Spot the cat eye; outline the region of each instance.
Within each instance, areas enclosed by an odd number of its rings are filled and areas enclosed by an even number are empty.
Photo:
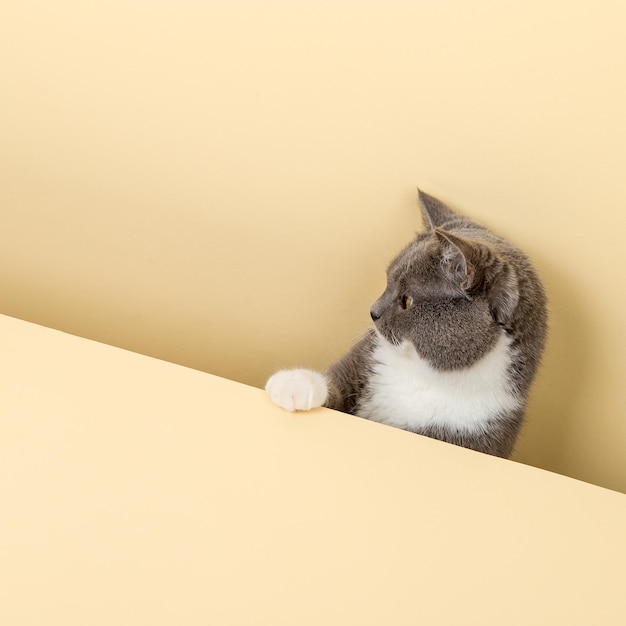
[[[413,298],[411,296],[403,295],[400,300],[401,305],[404,310],[408,309],[412,306],[413,302]]]

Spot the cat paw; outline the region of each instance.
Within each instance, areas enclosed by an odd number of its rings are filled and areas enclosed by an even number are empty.
[[[281,370],[269,378],[265,388],[272,402],[288,411],[304,411],[323,406],[328,396],[328,389],[326,381],[323,375],[315,371],[306,369]]]

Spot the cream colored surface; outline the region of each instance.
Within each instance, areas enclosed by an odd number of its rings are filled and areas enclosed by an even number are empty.
[[[296,365],[324,367],[341,354],[369,323],[368,308],[383,288],[385,265],[420,226],[413,193],[416,184],[514,240],[533,257],[545,279],[552,305],[551,338],[517,459],[626,492],[626,403],[623,391],[626,362],[622,244],[624,222],[626,142],[626,5],[622,2],[565,0],[500,3],[490,1],[233,0],[0,2],[0,178],[2,241],[0,248],[0,311],[258,386],[278,367]]]
[[[258,389],[1,316],[0,417],[0,623],[26,626],[103,624],[338,625],[524,625],[577,626],[623,624],[626,617],[623,570],[626,559],[626,495],[326,410],[296,416],[274,407]]]

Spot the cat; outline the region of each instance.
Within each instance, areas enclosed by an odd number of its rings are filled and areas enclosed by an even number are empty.
[[[388,265],[386,289],[370,310],[373,326],[353,348],[324,373],[303,369],[280,370],[269,378],[265,389],[274,403],[292,412],[324,406],[506,459],[511,455],[523,420],[529,389],[541,359],[547,334],[547,308],[544,287],[526,255],[508,242],[421,190],[417,192],[425,229]]]

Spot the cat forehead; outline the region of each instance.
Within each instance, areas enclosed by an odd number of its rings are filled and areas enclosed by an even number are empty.
[[[433,270],[439,265],[441,247],[435,238],[428,234],[420,235],[395,257],[390,264],[387,271],[389,280],[400,280],[408,275],[417,276],[433,275]]]

